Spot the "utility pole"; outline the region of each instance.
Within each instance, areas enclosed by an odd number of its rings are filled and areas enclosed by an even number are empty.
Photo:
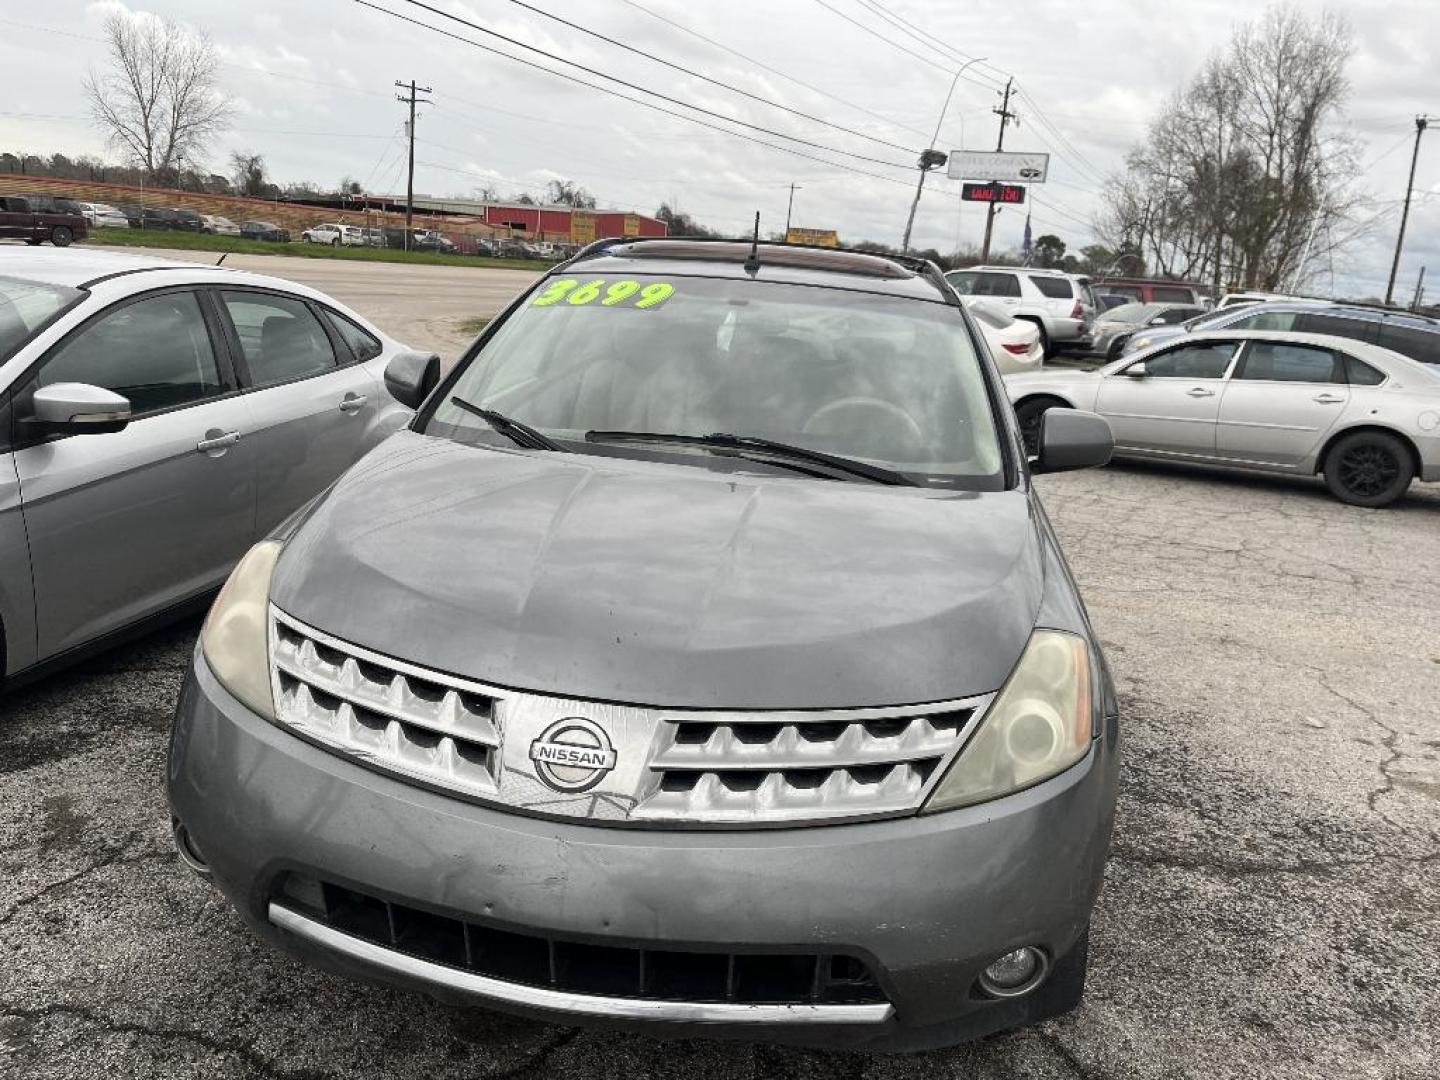
[[[1414,182],[1421,137],[1428,124],[1429,116],[1421,115],[1415,118],[1416,132],[1409,175],[1405,192],[1400,227],[1385,296],[1385,305],[1391,304],[1401,254]]]
[[[1418,312],[1422,304],[1424,295],[1424,281],[1426,272],[1426,268],[1423,264],[1420,269],[1410,310],[1413,312]]]
[[[1000,125],[996,148],[997,153],[1003,151],[1003,143],[1007,123],[1017,117],[1008,107],[1012,92],[1013,79],[1007,79],[1001,108],[991,110],[1000,116]],[[986,224],[982,247],[981,264],[988,263],[993,231],[993,221],[996,211],[994,203],[987,203]]]
[[[404,250],[410,250],[412,236],[414,155],[416,106],[418,102],[425,102],[429,100],[416,98],[418,93],[432,93],[429,87],[418,87],[414,79],[407,83],[397,80],[395,84],[399,88],[408,90],[408,95],[397,95],[397,100],[408,105],[409,115],[407,126],[408,145],[407,192],[404,232]]]
[[[927,174],[933,169],[944,166],[948,160],[948,155],[934,147],[938,141],[945,116],[957,85],[965,70],[971,65],[985,61],[986,57],[978,57],[967,61],[959,67],[952,80],[941,110],[929,147],[921,153],[918,164],[919,178],[904,232],[901,248],[903,254],[909,253],[910,241],[914,222]]]
[[[791,222],[791,216],[793,208],[794,194],[797,189],[801,189],[799,185],[792,183],[789,186],[789,200],[787,204],[787,212],[785,229],[787,240]]]

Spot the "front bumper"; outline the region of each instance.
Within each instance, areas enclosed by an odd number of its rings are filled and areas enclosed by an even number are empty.
[[[319,967],[417,989],[448,1000],[493,1006],[560,1023],[605,1022],[661,1032],[900,1050],[942,1045],[1034,1020],[1075,1005],[1078,983],[1011,1001],[989,1000],[975,991],[977,974],[1000,954],[1035,944],[1061,965],[1084,933],[1100,883],[1113,813],[1117,762],[1115,721],[1110,719],[1088,758],[1059,777],[1002,800],[932,816],[819,827],[733,831],[646,830],[579,825],[501,812],[413,787],[315,747],[252,714],[218,684],[197,649],[177,710],[167,773],[171,808],[219,885],[258,934]],[[568,1000],[514,984],[494,985],[387,950],[375,951],[313,933],[275,909],[277,883],[287,874],[302,874],[442,916],[492,928],[598,945],[742,952],[834,951],[864,958],[889,1004],[848,1013],[783,1006],[750,1012],[696,1003],[669,1012],[595,999]]]

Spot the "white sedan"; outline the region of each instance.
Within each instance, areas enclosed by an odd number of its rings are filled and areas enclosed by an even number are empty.
[[[999,371],[1004,375],[1037,371],[1043,366],[1044,351],[1040,341],[1040,329],[1032,322],[1013,318],[1002,306],[979,299],[964,296],[965,304],[981,329]]]
[[[92,228],[125,228],[129,226],[129,222],[125,214],[115,207],[107,204],[95,203],[79,203],[83,215]]]
[[[1044,412],[1057,407],[1091,410],[1107,418],[1115,434],[1115,456],[1172,460],[1303,475],[1322,474],[1330,491],[1343,502],[1380,508],[1402,496],[1414,478],[1440,482],[1440,372],[1396,353],[1350,339],[1321,335],[1252,331],[1214,331],[1168,341],[1092,371],[1050,369],[1004,379],[1030,454],[1034,454]]]

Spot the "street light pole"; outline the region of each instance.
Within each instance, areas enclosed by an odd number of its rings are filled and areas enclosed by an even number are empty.
[[[789,186],[789,200],[787,204],[787,212],[785,229],[787,237],[790,230],[792,209],[793,211],[794,192],[801,187],[793,182]]]
[[[951,83],[938,118],[935,132],[927,149],[922,152],[919,163],[919,176],[902,241],[902,254],[908,253],[913,226],[927,173],[933,168],[937,168],[946,162],[948,155],[935,149],[943,122],[958,81],[966,69],[974,64],[985,61],[986,57],[978,57],[967,61],[958,69]]]
[[[1423,115],[1415,117],[1416,131],[1415,140],[1408,180],[1403,203],[1402,216],[1384,302],[1387,306],[1391,303],[1399,264],[1408,217],[1421,138],[1428,125],[1429,117]]]

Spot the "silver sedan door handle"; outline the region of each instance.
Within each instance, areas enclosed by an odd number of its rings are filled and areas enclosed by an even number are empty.
[[[347,395],[338,406],[341,412],[352,413],[357,411],[364,407],[368,399],[366,395],[357,395],[352,393]]]
[[[203,453],[212,453],[225,450],[239,442],[241,435],[239,431],[221,432],[217,429],[212,429],[206,433],[206,437],[197,443],[196,450]]]
[[[1190,396],[1198,398],[1215,396],[1215,391],[1201,387],[1194,387],[1185,392]]]
[[[1343,403],[1346,399],[1344,396],[1323,392],[1314,396],[1313,400],[1318,403],[1325,404],[1332,404]]]

